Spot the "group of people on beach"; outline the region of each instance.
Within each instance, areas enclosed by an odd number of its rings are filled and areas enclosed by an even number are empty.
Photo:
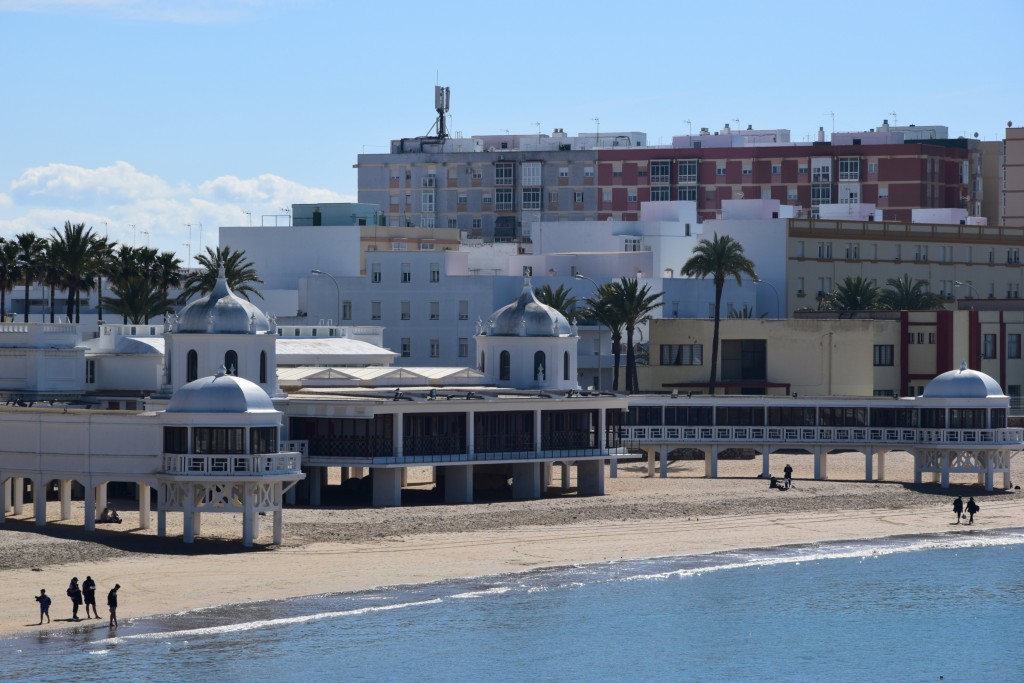
[[[972,525],[975,514],[980,511],[980,507],[971,496],[965,506],[962,496],[955,498],[953,505],[953,510],[955,514],[956,524],[960,524],[962,519],[969,517],[967,524]]]
[[[72,616],[71,621],[82,621],[78,615],[79,609],[84,602],[87,618],[101,619],[96,604],[96,583],[89,575],[80,586],[77,576],[72,578],[66,593],[72,602]],[[108,592],[107,601],[109,613],[109,625],[112,629],[118,626],[116,612],[117,612],[119,584],[115,584],[113,588]],[[49,610],[52,600],[46,593],[45,589],[41,589],[39,595],[34,598],[39,603],[40,613],[40,626],[45,618],[47,623],[51,623]]]
[[[770,489],[788,490],[792,485],[792,478],[793,468],[787,463],[784,468],[784,477],[780,480],[773,476],[769,475],[770,479]]]

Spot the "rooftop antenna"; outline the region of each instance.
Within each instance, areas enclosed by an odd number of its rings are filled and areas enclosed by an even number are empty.
[[[835,130],[835,115],[834,111],[830,111],[829,113],[831,117],[832,127],[832,133],[834,136]]]
[[[688,137],[692,137],[692,121],[690,120],[686,120],[684,121],[688,126]]]
[[[538,137],[540,137],[541,133],[541,123],[539,122],[534,122],[533,125],[537,126],[538,132]]]
[[[592,120],[595,122],[596,128],[596,140],[595,147],[600,147],[600,138],[599,131],[600,121],[598,117],[594,117]]]
[[[449,137],[447,125],[447,116],[450,106],[450,88],[445,86],[435,85],[435,110],[438,116],[430,131],[437,130],[436,138],[443,141]],[[428,138],[431,132],[428,131]]]
[[[898,127],[897,114],[894,110],[893,112],[889,112],[889,115],[892,117],[893,121],[893,127]]]

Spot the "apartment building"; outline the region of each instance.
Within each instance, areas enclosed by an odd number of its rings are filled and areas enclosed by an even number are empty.
[[[1024,227],[1024,127],[1007,127],[1002,159],[1001,216],[1002,224],[1018,227]]]

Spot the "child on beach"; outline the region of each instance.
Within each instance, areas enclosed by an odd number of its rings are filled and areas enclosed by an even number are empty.
[[[43,622],[43,618],[45,615],[47,623],[51,623],[49,612],[49,608],[52,602],[50,597],[46,595],[45,589],[40,589],[40,595],[35,597],[35,600],[39,603],[40,613],[40,626]]]

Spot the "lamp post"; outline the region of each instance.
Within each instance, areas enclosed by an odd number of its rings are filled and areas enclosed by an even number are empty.
[[[598,328],[598,349],[597,353],[598,357],[598,372],[596,389],[599,393],[601,391],[602,369],[602,355],[601,326],[599,323]],[[588,280],[595,288],[595,296],[599,296],[600,292],[600,287],[594,280],[579,273],[575,273],[574,278],[578,280]]]
[[[954,281],[954,286],[959,287],[965,286],[971,291],[973,291],[976,296],[976,298],[981,299],[980,294],[974,286],[969,283],[961,281]]]
[[[341,305],[340,292],[340,287],[335,277],[330,274],[318,269],[312,269],[311,273],[315,275],[322,275],[330,278],[335,285],[337,294],[336,313],[336,324],[340,324],[340,309]]]
[[[776,308],[776,319],[780,319],[781,317],[780,298],[777,289],[769,282],[763,280],[759,278],[755,277],[753,280],[754,283],[759,284],[763,284],[769,286],[775,294]]]

